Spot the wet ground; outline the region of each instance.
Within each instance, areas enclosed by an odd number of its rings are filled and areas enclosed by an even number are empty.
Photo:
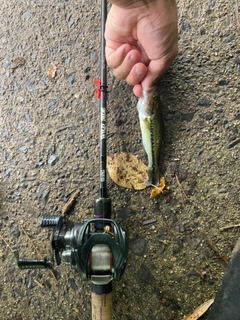
[[[68,193],[74,188],[79,188],[81,192],[71,213],[72,220],[77,221],[92,217],[94,199],[98,198],[99,113],[93,78],[99,78],[100,3],[92,1],[19,1],[3,1],[0,10],[1,15],[0,28],[0,149],[1,204],[0,221],[0,293],[1,319],[29,320],[36,319],[90,319],[90,284],[81,281],[75,271],[65,266],[55,267],[58,285],[48,271],[36,270],[22,271],[18,269],[15,256],[38,258],[22,228],[25,230],[43,256],[47,255],[51,232],[39,227],[40,216],[44,214],[60,214]],[[239,185],[240,63],[240,51],[235,2],[209,0],[198,4],[194,1],[180,0],[178,4],[179,24],[179,56],[161,81],[165,134],[163,161],[163,172],[171,191],[152,200],[149,199],[149,190],[135,191],[120,188],[110,181],[108,185],[116,220],[128,229],[130,240],[129,262],[122,280],[114,284],[113,319],[132,320],[144,319],[179,320],[199,305],[214,296],[218,288],[229,257],[239,235],[238,226],[221,232],[221,228],[239,223]],[[137,155],[145,161],[136,109],[136,100],[127,84],[114,80],[110,71],[109,76],[108,127],[108,153],[126,151]],[[148,219],[153,219],[151,224],[144,224]]]

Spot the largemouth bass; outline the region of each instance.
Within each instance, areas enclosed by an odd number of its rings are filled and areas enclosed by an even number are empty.
[[[143,146],[147,154],[148,160],[147,180],[146,182],[148,187],[151,184],[157,186],[159,185],[160,173],[160,154],[163,135],[163,122],[161,113],[160,96],[158,90],[156,86],[146,90],[143,89],[143,97],[139,98],[137,105],[139,116],[142,138]]]

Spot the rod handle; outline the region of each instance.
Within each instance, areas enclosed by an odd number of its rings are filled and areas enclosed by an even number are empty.
[[[105,294],[97,294],[93,292],[92,293],[92,320],[111,320],[112,312],[112,292]]]

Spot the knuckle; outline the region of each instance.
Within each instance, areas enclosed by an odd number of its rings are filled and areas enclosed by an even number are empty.
[[[116,78],[120,80],[124,80],[125,78],[125,77],[122,73],[117,70],[113,70],[113,73]]]

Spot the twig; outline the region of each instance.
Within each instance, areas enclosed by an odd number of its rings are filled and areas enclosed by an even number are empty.
[[[220,251],[219,250],[213,243],[209,238],[202,233],[203,238],[207,241],[208,244],[211,248],[216,254],[218,258],[222,259],[227,265],[229,258],[230,257],[222,256]]]
[[[80,193],[80,190],[77,188],[78,189],[74,190],[69,199],[63,207],[62,209],[62,213],[63,215],[67,213],[70,209],[76,199]]]
[[[200,279],[202,278],[198,279],[191,284],[190,286],[191,288],[200,283],[201,281],[202,283],[202,279]]]
[[[240,138],[238,138],[232,141],[228,144],[228,148],[232,148],[233,147],[239,143],[240,143]]]
[[[61,126],[54,131],[54,136],[58,133],[65,130],[70,129],[75,129],[77,126],[71,124],[69,125]]]
[[[223,227],[218,230],[222,231],[227,230],[227,229],[240,227],[240,224],[235,224],[237,225],[230,225]]]
[[[21,226],[21,228],[25,235],[27,236],[28,240],[38,255],[41,259],[43,258],[41,254],[38,250],[29,236],[23,226]]]
[[[25,235],[27,236],[28,240],[34,249],[36,253],[37,253],[40,258],[40,259],[44,259],[43,258],[41,254],[34,244],[33,242],[27,233],[23,226],[21,226],[21,228]],[[49,271],[53,277],[56,282],[57,284],[58,282],[58,280],[57,280],[55,275],[52,270],[49,270]]]
[[[182,187],[177,175],[175,173],[175,176],[179,189],[182,200],[188,200],[188,198],[183,188],[184,187]]]
[[[40,288],[44,289],[44,285],[42,285],[39,281],[38,282],[35,278],[34,281]]]
[[[162,192],[164,188],[160,188],[152,184],[149,185],[154,188],[155,188],[161,193]],[[165,187],[165,186],[164,185],[164,187]]]
[[[149,219],[142,222],[142,225],[145,226],[156,222],[156,219],[152,218],[154,219]]]
[[[7,242],[2,236],[1,234],[0,237],[8,248],[9,248],[12,253],[14,253],[13,249],[11,247]]]

